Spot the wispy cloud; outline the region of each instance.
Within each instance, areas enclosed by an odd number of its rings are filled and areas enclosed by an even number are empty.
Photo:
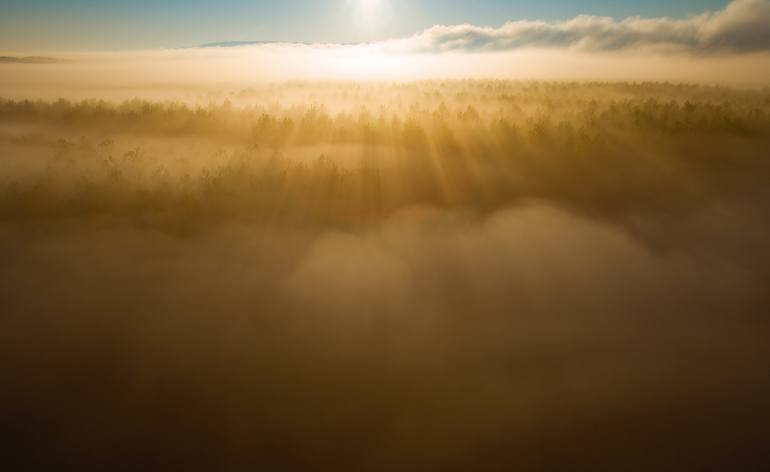
[[[438,25],[406,39],[392,41],[389,46],[412,52],[481,51],[493,51],[529,48],[563,48],[587,51],[615,51],[629,49],[644,49],[701,54],[770,51],[770,0],[734,0],[722,10],[704,13],[684,19],[676,19],[668,17],[651,18],[631,17],[620,21],[612,18],[582,15],[566,21],[551,22],[541,21],[511,21],[498,28],[477,26],[468,24],[450,26]]]

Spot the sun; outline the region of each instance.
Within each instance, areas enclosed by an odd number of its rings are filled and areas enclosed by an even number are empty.
[[[382,0],[356,0],[359,5],[364,9],[376,9],[382,2]]]
[[[385,16],[385,0],[352,0],[353,14],[354,22],[357,28],[370,31],[375,30],[383,26]]]

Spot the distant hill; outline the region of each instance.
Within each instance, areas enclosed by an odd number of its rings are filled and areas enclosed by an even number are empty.
[[[0,64],[6,64],[10,63],[15,64],[49,64],[65,62],[64,60],[54,58],[37,56],[20,57],[6,56],[0,56]]]

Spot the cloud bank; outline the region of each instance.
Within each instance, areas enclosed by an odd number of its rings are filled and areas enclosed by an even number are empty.
[[[663,51],[703,54],[766,51],[770,49],[770,0],[734,0],[722,10],[704,13],[684,19],[676,19],[668,17],[651,18],[631,17],[619,21],[609,17],[581,15],[569,20],[556,22],[536,21],[511,21],[498,28],[477,26],[469,24],[448,26],[437,25],[405,40],[394,41],[396,47],[415,52],[480,51],[496,51],[529,48],[564,48],[593,52],[614,51],[630,49],[651,49]]]

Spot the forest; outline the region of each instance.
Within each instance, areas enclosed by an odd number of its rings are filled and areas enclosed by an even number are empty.
[[[770,293],[770,89],[650,82],[548,82],[501,80],[432,80],[412,82],[281,82],[176,99],[0,100],[0,397],[7,452],[30,468],[145,470],[169,465],[188,470],[322,470],[494,470],[572,470],[576,463],[601,470],[759,470],[767,447]]]

